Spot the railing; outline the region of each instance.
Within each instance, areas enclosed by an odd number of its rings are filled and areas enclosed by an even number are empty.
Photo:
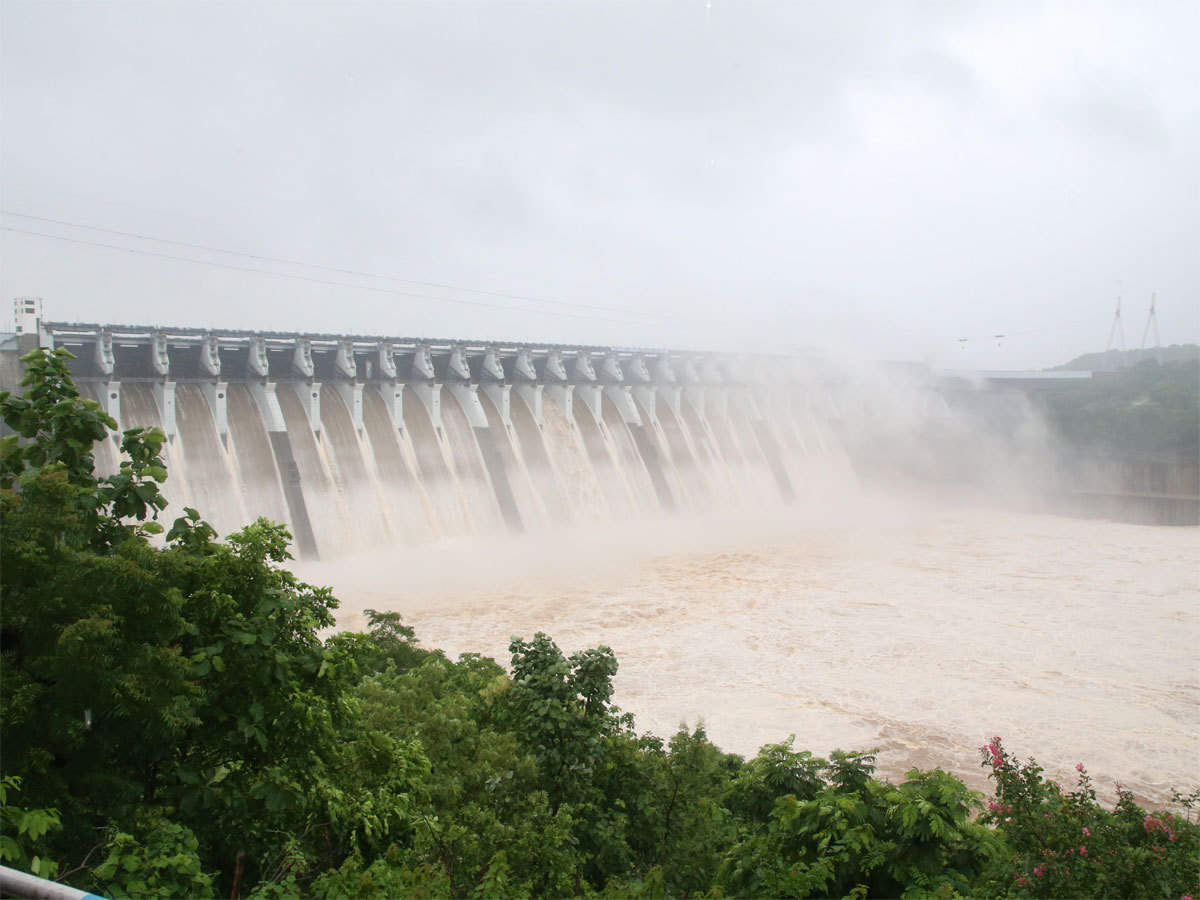
[[[105,900],[105,898],[62,884],[48,880],[4,866],[0,866],[0,895],[25,900]]]

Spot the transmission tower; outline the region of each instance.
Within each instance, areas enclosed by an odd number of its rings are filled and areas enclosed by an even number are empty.
[[[1120,339],[1120,350],[1125,351],[1125,338],[1121,314],[1121,302],[1120,297],[1118,297],[1113,321],[1105,352],[1107,352],[1113,348],[1114,337],[1119,333]]]
[[[1156,313],[1156,294],[1152,294],[1152,298],[1141,342],[1141,349],[1145,350],[1147,337],[1152,324],[1155,336],[1153,348],[1158,348],[1161,344]]]

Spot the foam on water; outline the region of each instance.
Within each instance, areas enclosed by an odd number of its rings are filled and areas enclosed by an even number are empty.
[[[519,394],[510,396],[511,430],[486,392],[480,397],[488,424],[472,426],[452,389],[442,390],[437,417],[435,388],[406,384],[402,392],[403,423],[394,422],[375,385],[362,385],[364,428],[358,428],[339,390],[322,388],[318,436],[292,384],[279,384],[276,394],[287,431],[266,432],[267,416],[245,384],[229,384],[227,443],[221,442],[202,389],[183,383],[176,388],[178,434],[165,450],[171,471],[168,518],[184,504],[195,505],[225,533],[259,514],[295,527],[304,514],[309,542],[325,561],[300,564],[304,578],[333,586],[344,601],[341,625],[361,628],[363,608],[398,610],[428,645],[505,657],[510,635],[547,631],[568,651],[605,643],[620,655],[617,702],[659,735],[703,719],[716,743],[746,755],[791,733],[808,750],[879,747],[885,773],[941,764],[983,788],[975,747],[995,733],[1063,776],[1083,760],[1100,781],[1118,778],[1153,802],[1195,781],[1200,748],[1200,676],[1197,666],[1200,535],[1195,529],[1155,528],[927,503],[928,494],[864,498],[843,443],[848,440],[870,459],[926,472],[986,472],[979,489],[1006,503],[1027,487],[1036,443],[986,442],[972,421],[950,422],[938,433],[917,427],[940,409],[887,383],[886,405],[877,395],[737,387],[709,395],[634,392],[643,423],[625,422],[611,395],[546,388],[539,425]],[[121,390],[121,425],[162,425],[151,383],[130,383]],[[101,471],[116,467],[109,441],[96,454]]]
[[[334,585],[343,602],[341,625],[362,628],[364,607],[399,610],[425,644],[454,653],[484,652],[506,662],[509,635],[547,631],[568,651],[608,643],[619,655],[616,703],[637,715],[639,726],[666,736],[682,722],[702,722],[718,745],[745,754],[795,733],[798,746],[822,753],[834,748],[879,748],[882,771],[897,777],[911,766],[943,766],[985,789],[976,748],[994,733],[1069,781],[1076,761],[1084,761],[1103,787],[1117,779],[1150,801],[1166,801],[1172,787],[1196,787],[1200,740],[1200,675],[1193,654],[1200,638],[1199,536],[1194,529],[1158,528],[980,509],[950,510],[849,497],[840,508],[816,506],[745,518],[712,517],[669,531],[650,525],[576,534],[561,541],[514,541],[444,547],[402,564],[407,574],[403,591],[372,579],[372,560],[304,566],[305,578]]]

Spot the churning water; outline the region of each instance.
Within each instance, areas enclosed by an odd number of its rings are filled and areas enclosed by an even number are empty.
[[[814,751],[879,748],[883,773],[940,765],[984,788],[976,748],[994,734],[1066,779],[1083,760],[1102,786],[1118,779],[1151,803],[1199,783],[1200,735],[1200,531],[1108,523],[863,493],[830,423],[837,419],[844,435],[855,411],[819,393],[685,396],[666,390],[657,403],[612,392],[547,393],[540,409],[512,396],[511,410],[480,391],[473,419],[470,393],[442,391],[440,415],[411,389],[403,391],[403,428],[369,385],[359,429],[339,392],[323,389],[316,421],[293,385],[278,384],[279,413],[287,431],[267,432],[268,417],[247,385],[229,385],[227,432],[220,435],[202,390],[181,384],[177,396],[179,433],[167,448],[172,506],[196,505],[223,535],[259,514],[295,526],[302,507],[322,560],[297,567],[310,582],[333,585],[342,602],[341,627],[363,627],[363,609],[399,610],[427,646],[506,658],[510,635],[547,631],[568,651],[607,643],[620,657],[616,702],[660,736],[701,721],[718,745],[745,755],[794,733],[797,746]],[[982,445],[977,422],[941,428],[942,445],[923,437],[908,414],[894,435],[869,434],[858,443],[892,459],[917,457],[929,469],[1009,469],[1008,490],[1029,476],[1011,444]],[[129,384],[121,397],[121,424],[161,424],[150,385]],[[921,410],[889,382],[884,412]],[[100,467],[115,466],[113,446],[98,450]],[[874,426],[887,418],[866,406],[860,419]]]
[[[505,660],[509,635],[548,631],[566,651],[607,643],[619,656],[616,703],[637,715],[638,726],[664,736],[701,720],[717,745],[744,754],[795,733],[797,747],[824,753],[834,748],[879,748],[881,770],[894,777],[911,767],[943,766],[984,789],[976,747],[997,733],[1021,756],[1034,755],[1054,774],[1069,782],[1075,762],[1084,761],[1102,788],[1118,780],[1149,802],[1169,800],[1170,789],[1200,785],[1200,673],[1195,652],[1200,644],[1200,536],[1194,528],[1159,528],[982,509],[948,509],[844,496],[842,504],[812,504],[779,515],[634,525],[619,534],[597,530],[557,541],[466,543],[304,567],[303,576],[338,589],[343,627],[362,627],[364,607],[400,611],[424,643],[456,654],[474,650]]]

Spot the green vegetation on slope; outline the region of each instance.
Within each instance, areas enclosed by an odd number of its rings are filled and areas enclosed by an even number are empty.
[[[0,768],[0,861],[114,897],[283,897],[1050,896],[1176,897],[1195,892],[1200,830],[1190,814],[1197,797],[1179,798],[1184,815],[1150,816],[1125,793],[1112,812],[1098,806],[1085,773],[1072,793],[1044,779],[1035,763],[1016,761],[995,738],[983,749],[997,792],[981,817],[981,798],[945,771],[913,771],[897,786],[875,777],[871,753],[834,753],[827,761],[795,749],[791,741],[765,747],[751,761],[720,751],[699,731],[681,731],[668,741],[642,734],[612,703],[616,658],[605,646],[565,656],[546,634],[511,641],[511,675],[493,660],[467,654],[456,661],[420,647],[395,613],[370,613],[370,631],[319,637],[332,623],[336,599],[287,572],[287,532],[261,519],[222,542],[193,509],[172,525],[161,547],[151,542],[163,502],[162,432],[134,428],[121,435],[125,461],[116,475],[97,479],[90,448],[116,424],[74,389],[61,351],[28,354],[24,398],[0,394],[0,415],[17,434],[0,441],[0,684],[4,701],[4,752]]]
[[[1193,344],[1175,344],[1164,347],[1157,347],[1148,349],[1112,350],[1084,354],[1062,365],[1054,367],[1055,370],[1114,372],[1125,368],[1129,368],[1147,361],[1155,361],[1161,364],[1181,362],[1192,362],[1200,360],[1200,346]]]
[[[1200,452],[1200,359],[1194,358],[1165,362],[1151,358],[1109,374],[1099,375],[1084,383],[1072,382],[1060,390],[1045,392],[1038,397],[1049,422],[1077,449],[1095,454],[1147,454],[1194,457]]]

